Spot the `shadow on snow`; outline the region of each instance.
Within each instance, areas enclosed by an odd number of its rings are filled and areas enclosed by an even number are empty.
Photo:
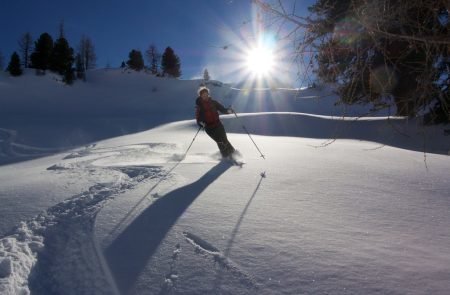
[[[124,294],[128,293],[167,234],[178,219],[202,192],[230,167],[230,165],[222,162],[215,166],[199,179],[192,183],[168,193],[155,201],[125,228],[123,232],[109,245],[105,251],[106,260],[120,292]]]

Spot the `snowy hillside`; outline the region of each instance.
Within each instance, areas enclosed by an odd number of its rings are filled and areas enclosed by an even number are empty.
[[[158,78],[142,72],[103,69],[88,72],[88,83],[77,82],[72,86],[68,86],[57,80],[61,78],[51,74],[44,76],[37,76],[29,70],[24,77],[15,78],[4,75],[0,76],[0,163],[8,163],[51,153],[95,142],[102,139],[147,130],[162,124],[180,120],[192,119],[194,112],[194,103],[197,88],[201,84],[201,80],[177,80]],[[263,135],[279,135],[330,138],[352,138],[353,132],[346,127],[358,125],[345,123],[337,117],[353,117],[353,121],[363,115],[389,116],[390,110],[373,114],[369,107],[336,105],[337,99],[330,87],[324,86],[314,89],[299,90],[274,88],[251,91],[247,88],[238,88],[212,80],[208,85],[211,89],[213,97],[219,100],[226,106],[232,106],[239,113],[294,112],[326,116],[322,117],[297,114],[293,128],[278,128],[280,122],[267,121],[265,129],[253,128],[254,132],[259,132]],[[357,139],[370,140],[402,147],[413,146],[418,150],[442,153],[447,153],[449,145],[435,146],[436,138],[442,138],[443,128],[417,129],[418,122],[401,120],[381,118],[381,125],[389,127],[369,133],[365,131]],[[372,131],[380,124],[361,120],[362,124],[371,125]],[[241,126],[237,126],[232,132],[243,132]],[[384,138],[384,132],[390,133],[389,138]],[[274,113],[273,120],[278,120]],[[396,138],[401,134],[399,142]],[[400,143],[406,141],[406,145]]]
[[[299,91],[274,89],[255,92],[242,90],[216,82],[210,85],[212,95],[237,111],[239,118],[232,115],[222,116],[230,141],[239,151],[237,158],[245,163],[241,168],[220,160],[216,144],[202,131],[194,138],[198,129],[193,118],[195,92],[201,81],[183,81],[155,78],[143,73],[126,73],[116,70],[99,70],[90,73],[89,82],[67,87],[50,76],[39,77],[29,74],[20,79],[0,76],[0,203],[0,294],[447,294],[450,289],[450,222],[449,137],[444,135],[445,126],[422,127],[414,120],[382,116],[357,118],[369,109],[335,106],[336,97],[326,88]],[[252,137],[264,155],[263,159],[243,129],[243,125],[252,133]]]

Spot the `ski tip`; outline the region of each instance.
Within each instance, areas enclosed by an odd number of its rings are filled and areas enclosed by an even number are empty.
[[[242,168],[245,163],[243,162],[234,160],[234,161],[231,162],[231,164],[239,167]]]

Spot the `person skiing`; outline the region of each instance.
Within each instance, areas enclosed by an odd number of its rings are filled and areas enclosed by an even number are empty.
[[[217,144],[223,158],[229,157],[235,150],[234,148],[228,140],[223,124],[220,120],[218,111],[224,114],[230,114],[234,111],[230,108],[226,108],[217,101],[211,98],[209,89],[206,87],[200,87],[198,90],[198,96],[196,100],[196,120],[198,125],[204,128],[209,137],[211,137]]]

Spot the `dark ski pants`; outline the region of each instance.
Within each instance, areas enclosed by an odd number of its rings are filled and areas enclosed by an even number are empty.
[[[233,153],[235,150],[234,148],[228,140],[227,137],[224,127],[220,122],[217,127],[211,128],[205,128],[206,133],[217,143],[219,149],[222,156],[222,157],[226,157]]]

